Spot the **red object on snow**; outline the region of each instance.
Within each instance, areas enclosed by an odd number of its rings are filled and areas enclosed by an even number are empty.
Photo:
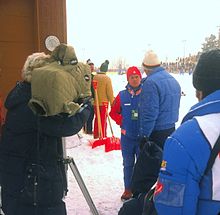
[[[112,136],[114,137],[108,137],[105,143],[105,152],[107,152],[115,150],[121,150],[120,139],[116,137]]]
[[[114,136],[113,129],[111,123],[110,118],[108,114],[108,113],[107,111],[107,116],[111,132],[112,136],[113,137],[110,137],[106,140],[105,145],[105,152],[108,152],[114,150],[120,150],[121,148],[120,139]]]
[[[107,138],[99,138],[101,139],[94,140],[92,143],[92,148],[94,148],[98,146],[105,145],[107,140]]]
[[[105,144],[107,140],[106,140],[107,138],[103,136],[102,126],[101,122],[101,118],[99,104],[97,90],[98,82],[96,80],[92,80],[94,81],[92,82],[95,93],[96,108],[94,109],[96,110],[95,113],[97,115],[97,119],[98,133],[97,131],[99,139],[97,140],[93,140],[95,141],[90,144],[92,144],[92,148],[94,148],[98,146],[105,145]],[[95,128],[94,130],[94,136],[95,134]]]

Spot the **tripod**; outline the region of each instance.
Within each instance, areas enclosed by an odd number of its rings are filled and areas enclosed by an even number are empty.
[[[86,200],[89,207],[93,215],[99,215],[99,214],[90,195],[83,180],[79,171],[73,158],[71,157],[67,157],[65,158],[64,159],[64,164],[69,164],[70,168],[71,169],[74,176],[84,196],[85,200]]]
[[[4,215],[2,209],[1,205],[2,207],[1,200],[1,184],[0,187],[0,215]]]

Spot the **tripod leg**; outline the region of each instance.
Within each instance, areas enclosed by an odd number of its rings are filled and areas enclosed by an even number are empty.
[[[67,157],[66,144],[66,140],[64,136],[62,139],[63,156],[65,159]],[[66,176],[67,177],[68,164],[65,164],[65,168]]]
[[[3,215],[2,209],[2,205],[1,202],[2,204],[1,199],[1,185],[0,188],[0,215]]]
[[[74,158],[70,158],[71,163],[70,161],[69,163],[70,167],[77,182],[84,196],[91,211],[93,215],[99,215],[99,214],[90,195],[83,180],[77,167],[73,159]]]
[[[68,164],[66,163],[64,163],[64,169],[65,173],[64,171],[66,183],[66,188],[64,192],[64,196],[68,195],[67,194],[68,182],[67,178],[68,178],[67,172],[68,170]],[[63,157],[66,158],[67,157],[66,146],[66,140],[64,136],[62,139],[62,145],[63,153]]]

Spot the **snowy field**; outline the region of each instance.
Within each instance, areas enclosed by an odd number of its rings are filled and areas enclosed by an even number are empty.
[[[76,135],[65,139],[67,151],[67,155],[73,157],[89,192],[100,215],[117,215],[122,204],[120,197],[123,191],[123,175],[121,151],[113,151],[105,153],[103,145],[92,149],[88,142],[89,139],[93,139],[91,135],[86,135],[80,132],[81,139]],[[91,215],[88,205],[71,171],[68,169],[68,187],[69,191],[65,200],[67,207],[68,215]],[[177,125],[178,127],[183,117],[190,107],[197,102],[195,95],[195,91],[192,85],[192,76],[186,75],[173,75],[179,82],[183,91],[187,95],[181,97],[180,116]],[[127,82],[126,79],[126,75],[109,75],[112,80],[115,97],[119,91],[123,89]],[[120,128],[112,121],[113,130],[116,137],[120,137]],[[108,135],[110,138],[111,134],[108,125]]]

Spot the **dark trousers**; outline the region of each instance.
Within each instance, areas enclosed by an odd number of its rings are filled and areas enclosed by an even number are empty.
[[[132,177],[131,184],[131,189],[134,196],[135,197],[139,196],[142,192],[146,194],[151,188],[157,180],[158,175],[161,164],[162,158],[162,150],[159,146],[154,143],[149,141],[149,142],[145,144],[144,148],[142,149],[135,165]]]
[[[132,190],[133,196],[130,200],[126,201],[120,209],[118,215],[142,215],[143,210],[144,206],[144,200],[145,196],[157,180],[159,170],[162,158],[162,149],[154,143],[150,142],[149,142],[147,143],[146,143],[140,154],[136,163],[135,166],[132,178]]]
[[[175,127],[169,129],[158,131],[154,131],[150,136],[149,140],[141,151],[138,158],[136,163],[134,169],[131,182],[131,189],[133,194],[133,198],[125,202],[119,211],[118,215],[142,215],[143,210],[144,206],[144,198],[146,194],[151,188],[157,180],[161,164],[163,152],[163,147],[166,140],[168,136],[172,134],[175,129]]]
[[[93,126],[94,112],[94,107],[92,107],[89,118],[88,119],[84,126],[84,130],[86,134],[87,133],[91,134],[93,131]]]
[[[133,194],[138,195],[141,193],[149,191],[156,181],[158,176],[161,163],[162,159],[162,152],[164,144],[168,136],[172,134],[175,129],[175,127],[168,129],[159,131],[155,131],[151,133],[149,140],[154,144],[149,147],[149,144],[146,143],[144,148],[141,152],[136,162],[132,178],[132,190]]]
[[[175,127],[173,127],[168,129],[157,131],[153,131],[150,136],[149,139],[149,140],[154,142],[160,147],[163,149],[164,144],[168,136],[169,136],[175,131]]]

